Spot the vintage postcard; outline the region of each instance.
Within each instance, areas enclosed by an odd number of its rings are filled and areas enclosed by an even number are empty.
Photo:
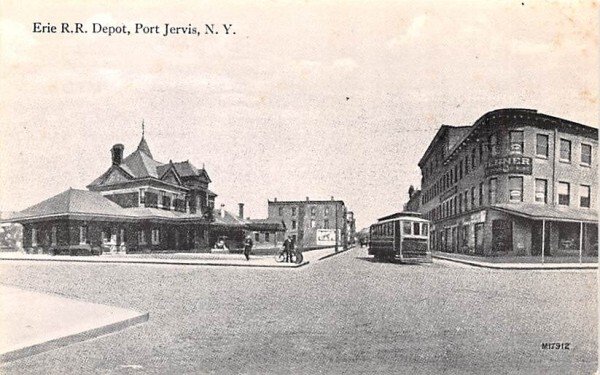
[[[598,256],[599,2],[581,0],[277,1],[0,1],[0,374],[593,374],[598,368]]]

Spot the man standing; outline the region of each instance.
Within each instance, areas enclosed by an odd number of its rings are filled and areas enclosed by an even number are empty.
[[[290,252],[291,245],[291,241],[290,236],[287,236],[283,244],[283,246],[285,254],[285,262],[290,262],[291,260],[291,250]]]
[[[244,256],[245,256],[247,261],[249,261],[249,257],[251,250],[253,246],[253,241],[251,237],[249,236],[248,235],[245,239],[244,244]]]

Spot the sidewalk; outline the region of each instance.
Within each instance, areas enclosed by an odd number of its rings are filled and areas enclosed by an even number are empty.
[[[564,258],[554,258],[550,257],[546,258],[544,263],[541,263],[541,257],[489,257],[473,256],[461,254],[438,252],[432,252],[432,258],[460,263],[473,266],[492,269],[515,270],[591,270],[598,269],[598,263],[596,259],[595,263],[592,258],[585,258],[583,263],[579,263],[578,259],[572,259],[574,262],[564,262]]]
[[[81,301],[50,294],[35,292],[13,287],[0,285],[0,329],[2,333],[0,337],[0,362],[7,362],[28,356],[115,332],[148,320],[149,314],[120,308]]]
[[[57,255],[10,253],[0,253],[0,261],[34,261],[57,262],[101,263],[114,264],[143,264],[166,265],[211,266],[259,267],[282,268],[296,268],[304,266],[310,263],[335,254],[335,249],[333,247],[308,251],[303,252],[304,259],[302,263],[298,264],[282,262],[278,263],[273,255],[251,255],[249,262],[241,254],[184,253],[171,253],[119,254],[113,255],[105,254],[98,256],[79,256]]]

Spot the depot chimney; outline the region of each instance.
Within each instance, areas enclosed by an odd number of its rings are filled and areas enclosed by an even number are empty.
[[[116,144],[112,147],[111,151],[112,157],[112,164],[115,165],[119,165],[122,163],[124,147],[122,144]]]
[[[239,213],[238,215],[240,219],[244,219],[244,203],[238,203],[239,209]]]

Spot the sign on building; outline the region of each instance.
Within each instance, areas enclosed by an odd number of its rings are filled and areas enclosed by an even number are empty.
[[[532,158],[521,156],[510,156],[506,157],[500,157],[489,160],[485,168],[485,175],[487,176],[512,173],[516,174],[531,175],[532,173]]]
[[[336,243],[336,238],[335,229],[317,229],[316,238],[317,246],[325,246],[329,245],[334,246]],[[338,228],[338,239],[342,240],[341,239],[340,235],[340,231]]]

